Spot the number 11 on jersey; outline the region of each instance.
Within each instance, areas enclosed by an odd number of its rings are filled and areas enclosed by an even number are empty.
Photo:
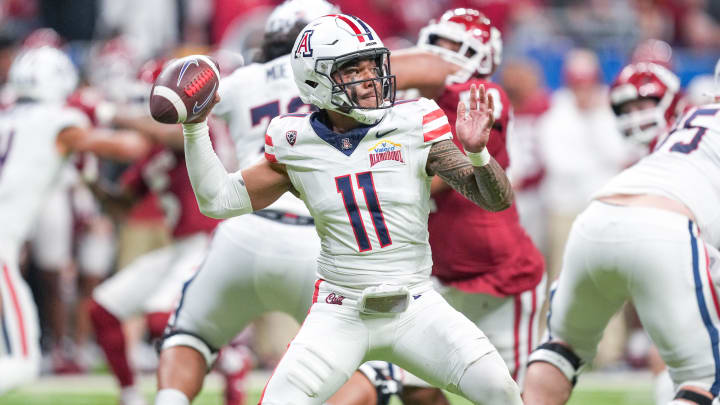
[[[344,175],[335,178],[337,189],[342,196],[343,202],[359,248],[360,252],[371,250],[372,248],[355,196],[351,180],[351,175]],[[372,172],[355,173],[358,187],[362,189],[366,204],[371,216],[374,228],[382,249],[392,243],[377,196],[372,175]]]

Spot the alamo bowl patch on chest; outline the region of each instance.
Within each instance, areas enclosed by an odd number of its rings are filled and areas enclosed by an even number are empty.
[[[370,168],[381,162],[387,161],[396,162],[403,164],[405,163],[402,151],[402,145],[388,140],[381,140],[369,148],[369,156]]]

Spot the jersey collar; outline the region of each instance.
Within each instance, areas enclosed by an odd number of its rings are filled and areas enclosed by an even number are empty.
[[[354,151],[370,129],[377,125],[377,123],[370,125],[362,125],[358,127],[341,134],[333,132],[325,123],[323,119],[325,115],[323,112],[313,112],[310,118],[310,124],[317,135],[327,143],[346,155],[350,156]]]

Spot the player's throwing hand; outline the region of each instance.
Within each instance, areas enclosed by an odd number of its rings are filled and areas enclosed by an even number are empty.
[[[483,84],[478,88],[473,84],[470,89],[469,111],[461,100],[458,104],[456,124],[456,134],[467,152],[477,153],[482,151],[487,145],[494,122],[494,106],[492,97],[488,97]]]

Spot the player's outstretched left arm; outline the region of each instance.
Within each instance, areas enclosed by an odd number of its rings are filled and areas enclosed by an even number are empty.
[[[451,140],[441,141],[435,144],[431,148],[427,164],[427,172],[432,175],[437,175],[457,191],[478,205],[490,211],[500,211],[506,209],[512,204],[513,196],[512,186],[503,169],[489,154],[486,148],[494,121],[493,114],[493,100],[487,96],[483,85],[478,89],[473,85],[471,89],[470,106],[469,111],[462,101],[458,104],[458,111],[456,125],[456,134],[467,152],[467,156],[462,153]]]

